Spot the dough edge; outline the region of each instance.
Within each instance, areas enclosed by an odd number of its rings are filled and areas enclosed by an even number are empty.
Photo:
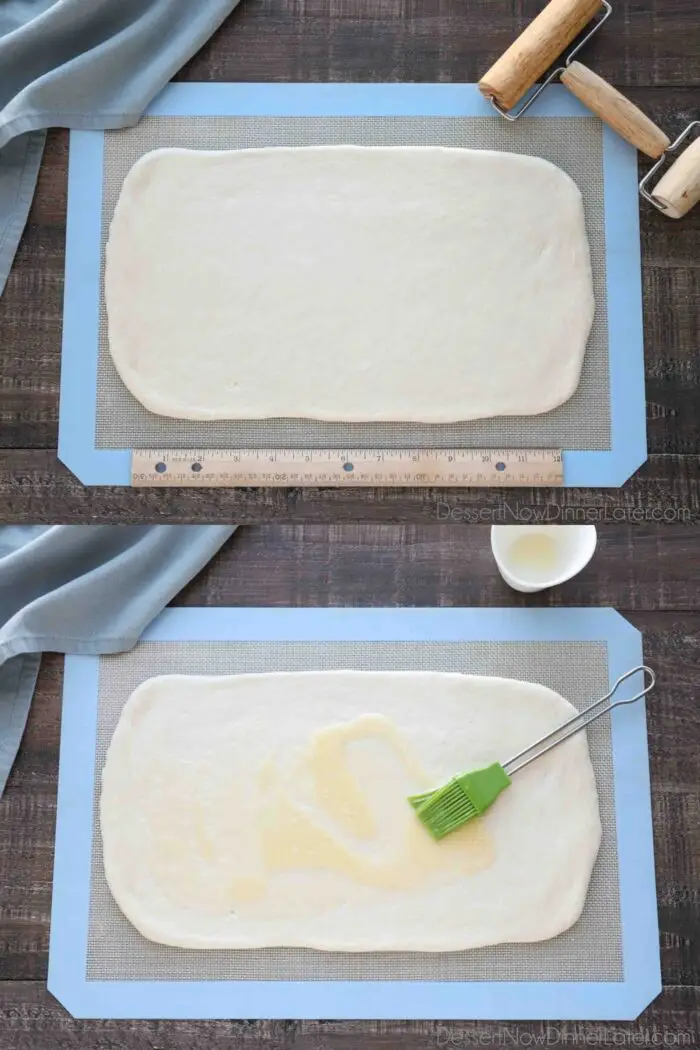
[[[238,422],[289,419],[342,424],[402,424],[451,425],[488,419],[527,418],[546,414],[568,402],[579,387],[587,345],[595,314],[595,301],[592,290],[591,264],[589,251],[588,270],[590,289],[583,345],[576,347],[578,367],[573,369],[567,385],[534,410],[521,409],[511,412],[471,414],[467,417],[456,416],[452,413],[368,413],[359,418],[356,414],[326,413],[321,409],[312,416],[296,413],[279,416],[262,413],[223,414],[221,410],[189,405],[175,407],[152,386],[143,389],[138,370],[128,364],[127,355],[115,341],[110,327],[108,302],[105,296],[105,313],[107,321],[110,358],[120,378],[133,397],[151,413],[164,418],[200,422]],[[396,153],[421,151],[442,154],[468,154],[479,163],[484,158],[509,158],[507,162],[528,168],[552,171],[575,201],[586,242],[587,238],[582,194],[574,179],[554,163],[540,157],[495,150],[433,145],[425,146],[363,146],[352,144],[325,144],[299,147],[293,146],[257,147],[228,150],[200,150],[181,147],[160,147],[141,156],[127,172],[115,207],[105,248],[104,283],[105,289],[109,281],[111,229],[120,212],[125,209],[131,188],[150,167],[155,167],[162,159],[174,156],[186,157],[196,163],[207,157],[247,156],[314,151],[323,153],[344,151],[356,153],[379,150]]]

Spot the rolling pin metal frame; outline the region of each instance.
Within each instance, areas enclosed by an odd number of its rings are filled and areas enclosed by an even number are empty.
[[[700,201],[700,139],[693,142],[669,168],[650,192],[649,185],[667,158],[676,153],[700,125],[700,121],[692,121],[672,144],[668,135],[631,101],[606,81],[574,58],[612,14],[610,0],[549,0],[547,5],[478,82],[479,90],[500,116],[512,122],[527,112],[547,86],[557,79],[586,107],[629,144],[653,160],[653,167],[638,184],[639,195],[667,218],[680,219]],[[568,53],[563,65],[557,65],[557,54],[562,55],[580,34],[586,32],[584,36]],[[536,87],[537,76],[546,76],[541,84]]]
[[[700,119],[690,123],[680,135],[669,146],[639,183],[639,189],[640,195],[662,213],[668,212],[668,205],[654,196],[647,188],[656,174],[666,161],[669,154],[675,154],[696,129],[700,130]]]
[[[573,60],[602,27],[612,13],[612,7],[608,0],[601,0],[602,14],[585,35],[571,50],[564,60],[564,64],[553,69],[542,83],[532,90],[523,103],[516,110],[515,106],[509,110],[500,105],[493,95],[489,95],[489,100],[494,109],[503,117],[510,122],[514,122],[528,110],[547,87],[565,71]]]

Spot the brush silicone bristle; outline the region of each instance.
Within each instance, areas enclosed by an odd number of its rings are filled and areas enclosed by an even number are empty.
[[[498,762],[489,766],[455,777],[445,785],[433,791],[412,796],[408,800],[419,818],[434,838],[439,839],[450,833],[475,817],[481,815],[510,783],[510,777]]]
[[[422,800],[419,805],[414,805],[414,798],[409,799],[419,818],[434,838],[440,839],[478,815],[478,811],[460,784],[458,779],[454,778],[444,786],[425,796],[420,796]]]

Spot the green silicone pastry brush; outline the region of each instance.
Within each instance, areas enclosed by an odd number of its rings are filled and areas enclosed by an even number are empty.
[[[447,784],[432,791],[412,796],[408,799],[418,817],[435,839],[441,839],[475,817],[482,815],[511,783],[511,776],[618,705],[633,703],[646,695],[655,685],[655,673],[642,664],[627,672],[618,679],[606,695],[501,765],[498,761],[486,767],[453,777]],[[650,678],[648,684],[634,696],[609,702],[621,684],[639,671]]]

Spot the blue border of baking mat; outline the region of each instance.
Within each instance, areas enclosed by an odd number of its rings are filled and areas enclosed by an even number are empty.
[[[615,805],[623,947],[623,980],[618,982],[300,981],[88,981],[86,977],[96,741],[99,657],[67,656],[65,668],[48,988],[74,1016],[98,1018],[246,1018],[565,1020],[633,1020],[661,991],[660,964],[645,707],[642,703],[616,709],[611,716]],[[334,609],[184,608],[165,610],[143,634],[144,641],[357,641],[599,641],[607,643],[610,681],[642,662],[642,635],[613,609]],[[630,695],[639,683],[625,682],[622,695]]]
[[[86,485],[130,485],[130,450],[96,449],[96,430],[104,132],[75,130],[70,137],[67,235],[58,457]],[[603,126],[603,160],[610,385],[611,451],[564,450],[565,486],[619,487],[647,460],[637,160],[636,150]],[[214,115],[493,116],[493,111],[473,84],[169,84],[145,112],[151,116]],[[564,87],[552,86],[538,103],[534,117],[591,115]]]

